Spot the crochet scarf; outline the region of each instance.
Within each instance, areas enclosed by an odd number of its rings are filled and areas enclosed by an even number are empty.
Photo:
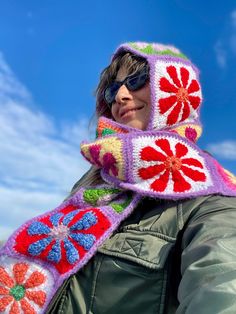
[[[0,312],[15,314],[22,313],[44,313],[50,301],[65,279],[75,273],[88,262],[98,249],[112,234],[126,217],[130,215],[143,197],[179,200],[212,194],[236,196],[236,178],[229,172],[221,167],[214,158],[197,147],[195,143],[201,132],[198,116],[201,95],[195,67],[176,48],[157,44],[136,43],[122,45],[118,50],[125,49],[147,58],[150,66],[150,83],[152,99],[152,110],[149,124],[146,131],[142,131],[123,126],[104,117],[99,120],[96,140],[91,143],[82,142],[81,151],[84,157],[95,167],[99,167],[105,184],[93,187],[83,187],[58,207],[28,221],[16,230],[0,250]]]
[[[64,280],[79,270],[96,252],[99,246],[116,230],[118,226],[135,208],[143,196],[177,200],[215,193],[236,196],[236,180],[234,176],[224,169],[208,154],[203,152],[190,140],[179,135],[176,130],[168,131],[136,131],[130,132],[124,127],[103,117],[99,122],[97,140],[91,143],[82,143],[81,148],[82,153],[89,162],[101,169],[101,175],[104,180],[104,185],[91,188],[81,188],[69,199],[53,210],[30,220],[21,226],[9,239],[0,252],[0,311],[7,313],[20,313],[19,308],[28,313],[43,313],[51,299]]]

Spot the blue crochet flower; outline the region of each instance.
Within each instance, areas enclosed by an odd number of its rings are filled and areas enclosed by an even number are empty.
[[[28,253],[33,256],[38,256],[51,244],[52,244],[51,248],[47,254],[47,260],[55,263],[59,263],[62,258],[62,245],[65,251],[65,256],[69,264],[73,264],[80,259],[79,253],[77,249],[73,243],[74,241],[88,251],[93,245],[96,239],[96,238],[93,234],[77,232],[83,230],[87,230],[91,227],[97,223],[97,218],[95,214],[91,211],[86,213],[78,220],[72,224],[69,224],[72,220],[79,212],[79,210],[73,210],[67,214],[59,213],[54,214],[50,216],[49,221],[51,227],[41,221],[35,221],[28,227],[27,231],[30,236],[34,236],[45,235],[45,237],[30,244],[28,248]]]

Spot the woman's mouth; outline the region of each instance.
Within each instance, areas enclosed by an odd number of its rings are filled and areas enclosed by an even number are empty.
[[[140,110],[144,108],[144,104],[143,106],[141,106],[137,108],[126,109],[121,111],[120,116],[122,118],[126,118],[132,116],[133,113]]]

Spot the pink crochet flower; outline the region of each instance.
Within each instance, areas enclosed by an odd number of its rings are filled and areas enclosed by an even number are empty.
[[[193,142],[196,142],[197,138],[197,132],[194,128],[190,127],[187,127],[185,130],[185,137]]]
[[[116,158],[114,156],[111,152],[108,152],[104,153],[101,157],[101,145],[97,144],[96,144],[94,145],[93,145],[89,148],[90,154],[95,164],[100,167],[103,167],[105,172],[110,174],[116,177],[117,175],[118,177],[118,171]]]

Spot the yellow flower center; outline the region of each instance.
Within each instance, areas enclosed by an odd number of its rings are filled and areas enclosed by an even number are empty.
[[[176,95],[178,100],[179,101],[183,102],[188,100],[188,92],[185,88],[181,87],[182,88],[179,88]]]
[[[170,156],[172,157],[167,157],[167,158],[164,163],[167,170],[168,169],[172,171],[180,170],[182,165],[182,163],[180,159],[175,156]]]

